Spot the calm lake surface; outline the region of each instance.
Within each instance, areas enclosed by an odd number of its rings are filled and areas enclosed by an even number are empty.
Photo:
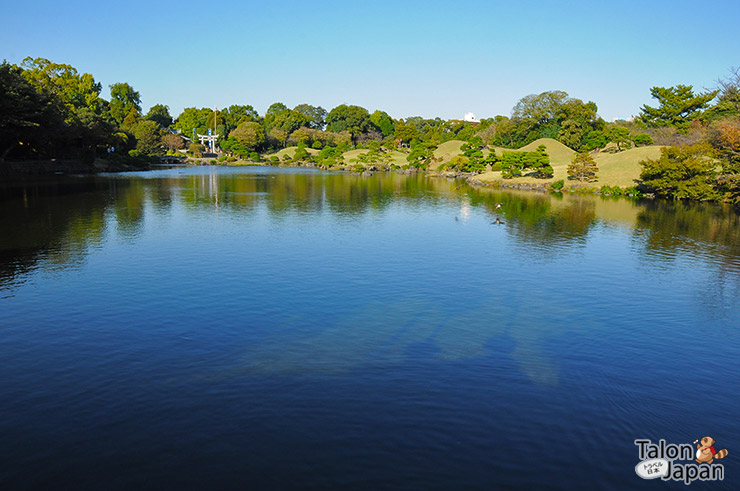
[[[728,452],[725,481],[692,488],[735,489],[740,475],[740,217],[729,208],[713,205],[477,190],[459,182],[419,176],[383,175],[364,177],[296,169],[199,167],[101,176],[0,183],[0,489],[381,488],[661,489],[664,483],[639,479],[637,438],[686,444],[709,434]]]

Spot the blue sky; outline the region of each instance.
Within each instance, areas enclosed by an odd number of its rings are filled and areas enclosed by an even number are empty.
[[[187,106],[206,107],[251,104],[262,115],[272,102],[319,105],[328,110],[343,103],[384,110],[396,118],[412,116],[458,118],[470,110],[480,117],[509,114],[517,101],[525,95],[561,89],[573,97],[596,102],[601,116],[608,120],[638,114],[642,104],[652,104],[649,87],[685,84],[700,90],[714,86],[717,78],[727,76],[729,67],[740,66],[739,2],[733,1],[531,1],[376,1],[363,3],[324,1],[253,2],[249,1],[109,2],[25,0],[6,3],[2,8],[1,57],[18,64],[25,56],[42,57],[91,73],[104,85],[103,96],[109,98],[108,84],[127,82],[140,92],[144,111],[158,102],[169,106],[174,117]]]

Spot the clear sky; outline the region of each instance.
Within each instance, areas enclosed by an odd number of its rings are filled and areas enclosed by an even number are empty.
[[[125,2],[22,0],[3,2],[0,12],[0,57],[17,64],[26,56],[43,57],[92,74],[104,86],[103,97],[109,98],[108,84],[127,82],[141,93],[143,112],[156,103],[167,104],[175,117],[186,107],[222,107],[234,104],[251,104],[262,115],[272,102],[319,105],[328,110],[343,103],[384,110],[397,119],[410,116],[461,118],[468,110],[482,118],[510,114],[515,103],[525,95],[560,89],[575,98],[595,101],[604,119],[637,115],[642,104],[652,104],[649,89],[654,86],[691,85],[700,90],[713,87],[717,78],[727,76],[729,67],[740,66],[740,1],[629,0],[621,1],[433,1],[376,0],[368,2],[307,0],[299,1],[129,1]]]

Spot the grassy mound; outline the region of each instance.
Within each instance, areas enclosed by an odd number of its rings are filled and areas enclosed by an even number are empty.
[[[343,153],[343,159],[346,164],[353,164],[356,162],[351,162],[352,159],[356,159],[361,154],[370,152],[368,149],[354,149]],[[389,152],[392,156],[392,160],[390,164],[401,166],[409,164],[406,160],[407,154],[402,152],[397,151],[393,151]],[[368,165],[373,165],[371,164],[365,164]]]
[[[461,153],[460,148],[465,142],[461,140],[450,140],[439,145],[434,151],[434,157],[438,160],[430,166],[432,171],[440,165],[449,161],[454,157]]]
[[[621,187],[627,187],[635,185],[638,178],[642,170],[639,162],[646,159],[656,159],[660,157],[660,146],[646,146],[628,150],[621,152],[612,154],[608,153],[600,153],[594,158],[599,169],[598,176],[598,184],[607,184],[612,186],[617,185]]]
[[[583,184],[593,187],[600,187],[604,185],[626,187],[634,186],[643,168],[638,163],[643,160],[660,158],[660,146],[647,146],[628,150],[614,154],[606,153],[600,153],[593,157],[599,169],[596,182]],[[553,179],[540,179],[527,176],[506,180],[501,177],[501,172],[489,172],[476,176],[476,180],[486,183],[498,181],[514,184],[546,184],[561,180],[565,181],[566,187],[581,184],[567,179],[567,168],[570,163],[575,152],[554,140],[546,139],[540,139],[522,148],[530,151],[535,149],[540,144],[546,144],[554,172]]]
[[[268,160],[273,156],[277,156],[282,162],[284,155],[288,155],[292,159],[298,147],[296,146],[289,146],[275,153],[269,154],[264,155],[264,158]],[[318,154],[320,151],[312,148],[306,148],[309,154],[314,155]]]
[[[519,151],[534,151],[541,145],[545,145],[547,153],[549,155],[553,168],[556,165],[567,165],[571,163],[573,156],[576,152],[558,141],[550,138],[542,138],[532,142],[525,146],[519,149]]]

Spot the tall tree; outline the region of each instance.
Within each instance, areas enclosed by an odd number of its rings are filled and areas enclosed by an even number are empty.
[[[699,94],[694,94],[692,86],[678,85],[669,88],[659,87],[654,87],[650,89],[652,97],[658,100],[659,106],[655,108],[644,104],[639,118],[646,126],[653,127],[672,126],[682,130],[688,129],[688,125],[698,117],[700,111],[708,106],[710,102],[718,94],[719,90],[711,91]]]
[[[160,104],[156,104],[150,108],[144,119],[148,120],[153,121],[158,124],[162,128],[167,128],[171,126],[173,122],[172,117],[169,112],[169,107],[165,105]]]
[[[180,129],[185,137],[193,139],[193,132],[204,134],[207,130],[207,121],[213,110],[209,108],[204,108],[198,109],[194,107],[189,107],[184,109],[182,113],[178,117],[173,128]]]
[[[309,122],[308,125],[309,128],[322,130],[326,124],[327,111],[320,106],[314,106],[307,104],[299,104],[293,110],[307,117]]]
[[[250,151],[255,151],[265,142],[265,134],[264,130],[260,124],[252,121],[248,121],[242,123],[234,130],[229,135],[229,139],[233,139],[245,147]]]
[[[100,98],[101,84],[96,82],[91,74],[84,73],[80,75],[75,68],[69,65],[56,63],[44,58],[36,58],[26,57],[21,64],[23,77],[39,90],[51,95],[55,103],[60,104],[60,111],[65,114],[65,120],[69,123],[74,123],[78,112],[84,108],[88,109],[99,116],[103,116],[107,110],[107,102]]]
[[[356,140],[357,136],[366,132],[374,126],[371,121],[367,109],[359,106],[343,104],[336,107],[329,112],[326,119],[329,131],[336,132],[349,131],[352,136],[353,140]]]
[[[264,128],[267,133],[274,129],[285,131],[288,135],[302,126],[308,126],[310,122],[308,117],[301,113],[287,108],[283,103],[278,102],[271,105],[266,112],[264,120]]]
[[[154,121],[146,119],[142,119],[133,125],[131,131],[134,135],[136,139],[136,149],[147,155],[154,155],[160,153],[162,148],[162,143],[159,124]]]
[[[232,105],[223,111],[222,110],[223,120],[227,132],[229,132],[237,127],[241,123],[249,121],[260,122],[260,117],[257,111],[250,105]]]
[[[394,134],[395,126],[392,118],[384,111],[376,110],[370,115],[370,119],[373,124],[380,130],[384,137],[387,137]]]
[[[141,112],[140,99],[140,94],[136,91],[127,83],[117,83],[110,86],[111,97],[110,106],[110,113],[114,120],[120,125],[133,109],[137,112]]]
[[[37,90],[22,74],[23,70],[4,61],[0,66],[0,164],[17,147],[25,155],[40,152],[50,132],[62,130],[63,117],[52,102],[52,96],[44,90]]]

